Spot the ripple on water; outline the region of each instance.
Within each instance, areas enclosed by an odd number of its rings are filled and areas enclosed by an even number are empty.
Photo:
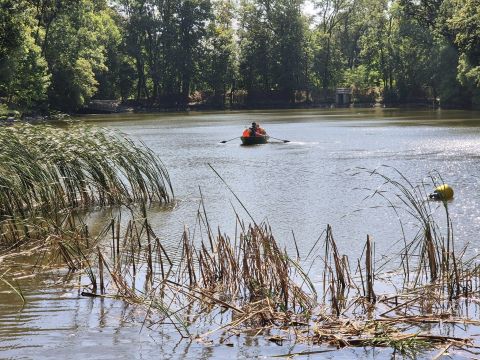
[[[367,233],[376,241],[376,254],[395,254],[392,244],[401,238],[398,221],[380,198],[364,199],[381,185],[369,176],[351,176],[348,170],[357,168],[376,169],[383,165],[393,166],[414,183],[420,183],[434,169],[455,189],[455,198],[449,205],[458,246],[470,242],[477,253],[479,248],[480,210],[478,158],[480,154],[479,133],[471,126],[470,115],[465,115],[465,123],[458,122],[459,113],[406,112],[377,109],[345,109],[337,111],[312,110],[209,113],[134,115],[117,116],[100,125],[119,129],[146,143],[161,157],[169,171],[178,202],[169,210],[152,208],[149,215],[154,230],[170,252],[178,248],[185,224],[194,230],[200,201],[200,187],[211,226],[233,235],[235,230],[235,215],[232,204],[244,219],[248,218],[231,193],[207,165],[211,163],[256,219],[268,219],[281,246],[294,253],[292,229],[303,254],[309,251],[327,224],[331,224],[340,251],[353,259],[361,254]],[[19,282],[28,302],[23,306],[16,296],[0,293],[0,358],[71,359],[154,359],[163,358],[220,359],[230,357],[244,358],[285,354],[289,349],[261,340],[232,339],[233,347],[178,343],[174,328],[139,330],[138,324],[143,321],[142,314],[118,302],[83,298],[78,295],[78,284],[62,287],[43,281]],[[238,139],[222,145],[218,142],[233,138],[248,124],[254,121],[261,123],[269,133],[280,139],[289,139],[290,143],[278,142],[255,147],[242,147]],[[369,358],[390,358],[392,352],[385,350],[343,349],[323,357],[332,359]],[[311,271],[316,281],[320,272],[315,262]],[[98,214],[98,223],[108,218],[107,214]],[[309,348],[298,344],[295,349],[304,350]]]

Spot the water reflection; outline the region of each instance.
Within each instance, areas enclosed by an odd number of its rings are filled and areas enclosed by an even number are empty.
[[[212,227],[220,226],[223,231],[233,236],[235,229],[235,211],[248,218],[233,196],[208,166],[209,163],[219,172],[257,221],[268,220],[280,244],[293,253],[292,231],[294,231],[301,255],[305,256],[327,225],[332,225],[335,238],[341,251],[354,258],[362,251],[366,235],[370,234],[376,242],[376,254],[395,254],[390,245],[402,239],[398,221],[377,198],[364,200],[380,184],[364,174],[352,176],[353,170],[359,167],[373,169],[385,164],[398,168],[409,180],[420,183],[435,168],[455,190],[455,198],[449,206],[459,247],[470,242],[475,249],[480,247],[477,236],[480,229],[479,171],[477,164],[480,153],[480,114],[476,112],[448,111],[406,111],[383,109],[344,109],[332,111],[310,110],[172,114],[134,114],[90,117],[91,124],[118,129],[145,143],[159,154],[169,170],[177,200],[170,208],[154,207],[149,209],[153,230],[170,249],[177,249],[185,225],[194,228],[201,190]],[[50,273],[23,279],[19,283],[27,299],[25,306],[0,283],[0,358],[20,357],[40,359],[59,358],[81,359],[92,357],[97,359],[210,358],[247,358],[313,350],[306,346],[279,346],[260,338],[233,337],[229,341],[234,346],[180,342],[173,327],[141,328],[145,313],[118,301],[80,297],[82,278],[68,279],[65,286],[64,274]],[[273,143],[262,146],[241,147],[239,141],[219,144],[221,140],[231,139],[253,121],[258,122],[277,138],[288,139],[290,143]],[[390,358],[391,350],[347,349],[323,354],[322,358]],[[89,224],[95,232],[101,232],[104,221],[118,215],[118,208],[92,214]],[[311,273],[314,280],[320,281],[318,268],[314,262]],[[459,329],[448,328],[448,334],[461,333]]]

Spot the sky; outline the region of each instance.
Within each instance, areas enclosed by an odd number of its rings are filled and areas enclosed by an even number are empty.
[[[304,8],[305,13],[311,15],[315,14],[314,13],[314,9],[313,4],[311,1],[307,0],[305,3]]]

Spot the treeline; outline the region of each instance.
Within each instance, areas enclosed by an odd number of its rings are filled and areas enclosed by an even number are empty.
[[[305,12],[305,0],[0,0],[0,107],[48,111],[53,109],[76,112],[92,99],[117,99],[149,107],[184,108],[193,103],[220,108],[238,106],[290,106],[296,104],[317,104],[333,102],[337,86],[352,88],[355,102],[371,103],[380,100],[387,104],[407,104],[440,100],[443,106],[466,107],[480,107],[480,0],[314,0],[314,12]]]

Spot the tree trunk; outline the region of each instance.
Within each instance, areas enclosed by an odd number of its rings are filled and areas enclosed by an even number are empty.
[[[325,61],[325,65],[323,79],[323,91],[324,101],[328,100],[327,99],[327,91],[330,84],[329,83],[328,78],[329,64],[330,58],[331,38],[331,33],[329,33],[329,36],[327,42],[327,48]]]

